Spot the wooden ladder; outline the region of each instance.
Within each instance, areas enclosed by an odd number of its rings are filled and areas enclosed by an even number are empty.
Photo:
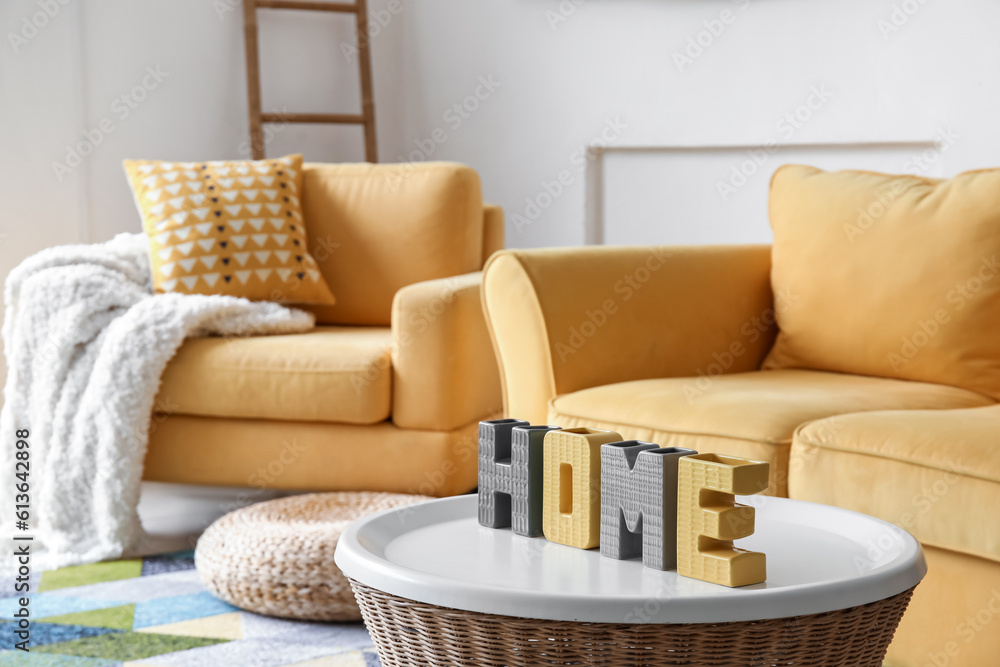
[[[265,158],[264,123],[356,124],[364,127],[366,162],[377,162],[374,107],[369,42],[366,34],[367,26],[367,13],[366,0],[356,0],[352,3],[320,1],[276,0],[243,0],[246,59],[247,64],[250,141],[253,160]],[[353,13],[356,19],[357,47],[361,89],[362,107],[360,114],[304,113],[264,113],[261,105],[257,9],[277,9]]]

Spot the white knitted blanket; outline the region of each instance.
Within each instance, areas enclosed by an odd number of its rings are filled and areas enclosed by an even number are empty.
[[[306,331],[315,325],[312,315],[277,305],[224,296],[154,294],[151,285],[147,240],[144,234],[122,234],[103,244],[54,247],[30,257],[10,273],[5,285],[5,317],[2,332],[8,367],[0,425],[0,521],[7,537],[34,535],[32,569],[37,570],[119,557],[144,535],[136,512],[150,423],[162,371],[186,337],[214,335],[236,336]],[[18,528],[16,511],[27,511],[28,529]],[[28,493],[16,496],[26,477]]]

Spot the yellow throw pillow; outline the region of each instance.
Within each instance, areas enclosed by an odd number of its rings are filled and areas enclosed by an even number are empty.
[[[150,241],[152,275],[155,291],[194,294],[222,294],[257,300],[297,303],[332,304],[336,302],[321,274],[317,263],[307,250],[307,235],[301,207],[302,155],[256,161],[176,162],[127,160],[123,163]]]
[[[769,209],[774,235],[772,281],[777,306],[778,338],[763,368],[805,368],[952,385],[1000,398],[1000,169],[968,172],[947,180],[857,171],[826,172],[812,167],[789,165],[778,170],[772,179]]]

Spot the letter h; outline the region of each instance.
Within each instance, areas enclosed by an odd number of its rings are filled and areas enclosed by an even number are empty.
[[[533,537],[542,535],[543,470],[544,436],[546,432],[559,429],[553,426],[532,426],[526,421],[514,419],[504,419],[479,422],[479,524],[493,528],[512,527],[516,534]]]

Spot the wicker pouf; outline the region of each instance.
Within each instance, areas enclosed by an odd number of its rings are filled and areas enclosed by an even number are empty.
[[[276,617],[330,621],[357,621],[362,617],[349,583],[334,563],[334,553],[342,531],[351,521],[380,510],[412,504],[430,499],[424,496],[363,492],[337,492],[287,497],[242,508],[220,518],[207,529],[197,544],[195,562],[200,578],[210,592],[221,599],[245,610]]]

